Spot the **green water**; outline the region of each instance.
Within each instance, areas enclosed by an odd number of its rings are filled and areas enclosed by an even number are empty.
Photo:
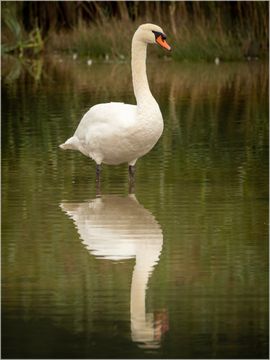
[[[94,162],[77,152],[63,151],[57,146],[71,136],[83,114],[95,103],[111,101],[134,102],[128,64],[95,64],[88,66],[83,62],[54,57],[26,65],[9,59],[2,62],[2,354],[4,358],[268,358],[268,66],[258,62],[214,65],[192,64],[177,64],[167,61],[148,63],[149,85],[162,110],[165,126],[163,136],[153,150],[137,162],[135,193],[129,194],[127,165],[102,167],[101,197],[96,197]]]

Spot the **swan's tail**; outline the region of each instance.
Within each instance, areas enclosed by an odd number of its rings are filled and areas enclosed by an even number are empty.
[[[79,140],[76,136],[72,136],[74,137],[69,138],[66,142],[58,146],[64,150],[70,149],[73,150],[78,150],[79,146]]]

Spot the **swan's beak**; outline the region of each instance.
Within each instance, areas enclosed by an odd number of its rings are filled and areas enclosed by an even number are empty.
[[[170,45],[166,42],[166,40],[162,38],[162,35],[160,35],[156,38],[156,42],[162,47],[170,51],[171,49]]]

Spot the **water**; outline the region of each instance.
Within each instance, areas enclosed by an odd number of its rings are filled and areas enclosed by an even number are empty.
[[[177,64],[162,60],[148,64],[150,86],[161,107],[165,123],[164,134],[154,149],[137,163],[135,193],[129,194],[127,166],[123,165],[115,167],[103,166],[100,198],[96,196],[94,163],[79,153],[63,151],[57,146],[73,133],[82,114],[94,103],[119,100],[134,103],[128,64],[93,64],[90,68],[85,63],[54,57],[27,65],[9,59],[3,62],[2,121],[2,358],[266,358],[268,354],[268,66],[257,62],[247,64],[195,65]]]

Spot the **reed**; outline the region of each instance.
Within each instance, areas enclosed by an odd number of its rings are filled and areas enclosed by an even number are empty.
[[[104,58],[109,57],[110,59],[125,58],[129,57],[130,47],[130,41],[134,31],[134,24],[126,24],[124,33],[123,31],[123,23],[114,19],[108,23],[96,24],[89,27],[84,23],[82,23],[72,31],[62,31],[58,33],[53,32],[50,35],[47,47],[49,51],[59,51],[67,53],[76,53],[82,56],[88,56],[94,58]]]
[[[43,50],[44,42],[39,28],[36,24],[30,32],[26,32],[20,19],[18,16],[18,9],[16,5],[12,4],[8,6],[7,5],[2,8],[2,37],[1,54],[12,53],[17,53],[21,57],[23,57],[25,53],[30,51],[31,53],[36,54],[40,53]]]
[[[135,1],[131,2],[119,1],[93,1],[65,2],[61,1],[51,2],[44,2],[15,2],[16,14],[23,29],[28,34],[36,28],[45,42],[46,52],[54,51],[75,52],[82,56],[90,56],[94,58],[102,58],[108,56],[113,59],[129,57],[130,49],[130,41],[134,30],[142,22],[153,22],[161,25],[168,34],[174,50],[171,56],[177,60],[198,60],[213,61],[217,57],[224,61],[241,60],[245,58],[268,57],[269,26],[268,3],[263,1],[206,2],[196,1],[191,2],[187,1]],[[2,31],[5,46],[7,41],[5,26]],[[9,2],[2,2],[1,5],[10,8]]]

